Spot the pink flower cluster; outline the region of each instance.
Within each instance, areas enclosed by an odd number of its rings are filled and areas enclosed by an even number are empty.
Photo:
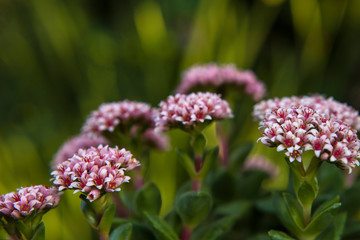
[[[98,136],[92,137],[82,134],[74,137],[73,137],[64,143],[55,155],[52,162],[52,169],[55,169],[57,165],[70,158],[79,151],[78,150],[78,149],[83,148],[89,148],[93,146],[96,147],[101,144],[101,145],[105,145],[109,144],[108,140],[101,136]]]
[[[36,185],[38,186],[33,186],[22,188],[17,189],[17,192],[13,192],[5,194],[0,196],[0,220],[1,217],[17,219],[22,219],[32,214],[39,214],[57,206],[60,200],[60,194],[55,187],[49,187],[41,185]]]
[[[264,120],[261,122],[261,126],[264,128],[263,135],[259,140],[264,144],[271,147],[277,147],[278,151],[286,150],[285,154],[289,157],[290,162],[296,160],[302,162],[302,154],[306,151],[313,150],[316,157],[322,160],[334,163],[341,169],[346,169],[351,173],[352,169],[359,165],[359,156],[360,142],[357,136],[357,132],[347,124],[339,120],[332,118],[325,114],[318,113],[311,108],[302,106],[293,108],[279,108],[270,112],[266,113]]]
[[[162,101],[159,105],[159,114],[157,118],[157,126],[165,130],[172,128],[180,128],[186,130],[192,130],[198,127],[205,126],[209,122],[215,120],[220,120],[232,117],[232,112],[227,102],[221,99],[219,95],[211,93],[192,93],[188,95],[181,94],[177,94],[174,96],[169,96],[166,101]]]
[[[153,126],[154,124],[153,118],[155,113],[151,106],[145,103],[131,101],[125,100],[125,101],[109,103],[105,103],[101,105],[98,110],[92,112],[86,121],[82,129],[83,133],[88,133],[94,135],[98,135],[105,131],[113,132],[117,126],[121,124],[124,125],[130,122],[133,123],[137,123],[146,126]]]
[[[263,98],[266,90],[264,84],[257,79],[253,72],[249,71],[241,71],[233,65],[224,65],[220,66],[216,64],[212,63],[213,64],[201,65],[196,65],[190,68],[184,72],[181,82],[177,89],[177,93],[188,93],[193,92],[197,90],[207,90],[207,88],[211,88],[217,92],[220,88],[228,86],[232,87],[239,88],[244,91],[248,95],[252,97],[256,101],[257,101]]]
[[[265,117],[266,113],[278,108],[286,108],[304,106],[311,108],[316,111],[320,113],[327,114],[332,117],[345,122],[354,128],[358,130],[360,129],[360,117],[358,111],[347,105],[339,102],[331,98],[327,98],[317,95],[312,96],[299,96],[285,97],[280,99],[276,98],[262,101],[255,105],[253,113],[253,116],[259,120],[261,120]]]
[[[92,136],[98,136],[102,134],[109,137],[109,133],[116,131],[129,139],[135,139],[148,146],[163,149],[167,147],[167,137],[159,132],[155,132],[155,121],[154,119],[158,111],[145,103],[125,100],[120,102],[106,103],[101,105],[98,110],[92,112],[86,121],[82,129],[84,134]]]
[[[51,180],[60,191],[67,189],[73,189],[75,193],[80,191],[87,196],[90,201],[94,201],[107,192],[121,191],[120,186],[122,183],[130,181],[130,177],[125,175],[125,171],[131,170],[140,165],[140,164],[137,160],[133,158],[132,154],[124,149],[112,148],[100,145],[97,148],[93,147],[86,149],[79,149],[78,153],[68,160],[63,162],[57,166],[57,169],[50,174],[54,176]]]

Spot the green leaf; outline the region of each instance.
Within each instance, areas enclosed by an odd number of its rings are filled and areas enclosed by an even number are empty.
[[[295,239],[289,236],[285,233],[280,231],[272,230],[271,229],[268,233],[268,234],[271,239],[272,240],[295,240]]]
[[[265,171],[254,170],[250,170],[243,173],[235,179],[236,193],[243,198],[254,200],[256,200],[261,193],[263,192],[262,185],[263,181],[269,177],[268,173],[264,172]]]
[[[303,229],[304,228],[303,223],[303,211],[302,207],[295,197],[288,193],[283,193],[283,198],[289,214],[296,225],[299,229]]]
[[[114,218],[112,222],[112,228],[116,228],[122,225],[129,223],[129,221],[130,220],[121,218],[115,217]]]
[[[179,239],[177,235],[165,221],[156,215],[151,214],[146,212],[144,212],[144,215],[148,223],[151,227],[154,230],[155,234],[159,240],[177,240]]]
[[[320,236],[315,239],[318,240],[341,240],[341,236],[342,237],[345,224],[347,215],[346,213],[342,213],[340,214],[335,219],[335,220],[333,224],[333,227],[329,228],[326,232],[323,232]]]
[[[236,220],[236,216],[228,216],[214,222],[210,224],[204,224],[200,227],[195,229],[195,230],[192,234],[190,239],[193,240],[214,240],[219,239],[219,237],[228,232],[233,226]]]
[[[360,204],[358,204],[359,200],[360,185],[360,181],[359,183],[356,183],[353,185],[348,189],[346,189],[341,196],[342,210],[342,211],[346,211],[348,214],[349,219],[354,217],[355,219],[355,215],[357,215],[360,210]]]
[[[176,203],[176,208],[182,220],[191,227],[195,227],[197,225],[206,218],[210,211],[212,206],[212,198],[208,193],[200,191],[192,191],[182,194]]]
[[[255,206],[256,208],[265,213],[276,214],[277,210],[276,208],[275,210],[272,200],[272,196],[271,195],[264,197],[257,200],[256,199]]]
[[[315,217],[319,214],[324,210],[328,208],[334,204],[335,203],[339,203],[340,198],[339,197],[338,195],[333,198],[321,204],[316,210],[313,214],[313,217]]]
[[[275,192],[273,194],[273,205],[275,210],[276,208],[276,213],[279,218],[284,226],[294,235],[297,236],[302,233],[302,230],[297,226],[292,218],[289,213],[283,197],[281,197],[279,193]]]
[[[158,240],[153,233],[149,227],[142,224],[133,223],[132,235],[131,239],[136,240],[140,240],[144,239],[145,240]]]
[[[36,228],[32,237],[31,240],[45,240],[45,227],[43,222],[41,222]]]
[[[310,184],[306,181],[305,181],[301,183],[297,192],[297,195],[303,206],[311,206],[317,195],[316,189],[314,189],[315,187]]]
[[[85,217],[91,226],[96,227],[97,227],[98,222],[97,221],[97,217],[96,213],[87,200],[83,200],[82,198],[81,203],[81,209]]]
[[[182,225],[182,221],[178,213],[174,210],[173,210],[168,214],[166,215],[165,220],[167,223],[174,231],[175,232],[179,234],[181,233],[183,227]]]
[[[216,207],[215,214],[218,215],[232,215],[236,217],[238,219],[245,215],[250,209],[252,205],[252,203],[248,201],[245,201],[239,200],[231,203],[220,205],[217,209]]]
[[[111,203],[107,205],[104,211],[101,219],[99,225],[99,231],[107,233],[111,232],[110,231],[111,225],[115,215],[116,207],[115,203]]]
[[[196,177],[197,174],[195,168],[194,161],[183,151],[179,149],[176,149],[176,151],[179,157],[180,162],[183,166],[187,172],[190,176],[192,178]]]
[[[132,224],[130,223],[126,223],[124,224],[119,226],[114,230],[112,232],[110,235],[110,236],[109,240],[129,240],[131,239],[132,231]]]
[[[150,182],[151,183],[146,183],[138,192],[135,198],[135,203],[137,211],[141,216],[145,211],[152,214],[158,215],[160,211],[162,202],[161,197],[160,191],[156,185],[154,183]]]
[[[204,179],[210,170],[216,160],[217,160],[219,152],[219,147],[217,146],[208,151],[205,155],[205,159],[203,163],[203,165],[198,175],[200,179]]]
[[[194,136],[192,136],[191,141],[191,145],[193,149],[194,152],[199,155],[202,155],[206,146],[207,142],[207,140],[204,134],[200,132]]]
[[[225,202],[231,201],[234,197],[236,191],[235,190],[235,182],[234,177],[229,171],[225,170],[222,170],[215,178],[211,186],[211,192],[214,199],[214,200],[218,201]]]
[[[32,235],[33,235],[31,227],[29,226],[21,220],[17,220],[15,221],[16,227],[28,240]]]
[[[325,228],[331,224],[338,209],[341,205],[341,203],[337,202],[338,203],[334,203],[330,206],[320,211],[315,215],[313,216],[311,221],[305,229],[304,232],[305,232],[310,235],[316,235],[320,233],[325,230]]]
[[[237,171],[238,169],[242,164],[245,160],[247,156],[248,156],[254,145],[252,142],[247,142],[240,145],[241,146],[236,146],[236,147],[233,151],[229,151],[231,152],[231,155],[229,157],[229,161],[230,165],[229,169],[232,169],[233,171]]]

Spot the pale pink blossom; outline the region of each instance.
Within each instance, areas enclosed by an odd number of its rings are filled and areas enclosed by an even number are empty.
[[[141,145],[162,149],[167,145],[167,138],[160,132],[151,135],[147,132],[155,130],[155,118],[157,114],[157,109],[153,108],[148,104],[134,101],[125,100],[118,102],[106,103],[102,104],[99,108],[90,114],[82,128],[82,132],[86,135],[91,136],[104,136],[110,140],[118,137],[125,138],[129,141],[135,140]]]
[[[197,91],[201,91],[214,90],[215,92],[219,92],[226,87],[239,90],[250,96],[257,101],[263,98],[266,90],[264,84],[260,82],[252,71],[242,71],[236,68],[234,64],[222,65],[218,65],[214,63],[209,63],[211,64],[197,65],[191,67],[183,73],[182,79],[177,89],[177,93],[185,94]]]
[[[167,130],[171,128],[179,128],[190,131],[205,126],[212,121],[221,120],[232,117],[232,112],[227,102],[221,99],[219,95],[211,93],[203,93],[199,92],[197,93],[192,93],[188,95],[182,94],[177,94],[174,96],[169,96],[166,101],[162,101],[159,105],[159,113],[156,119],[156,123],[158,127],[164,130]]]
[[[60,148],[55,155],[52,162],[52,169],[55,169],[58,164],[63,162],[63,161],[67,160],[75,154],[77,153],[80,148],[88,148],[92,146],[96,147],[101,144],[105,145],[109,144],[109,141],[105,138],[101,136],[93,136],[93,137],[83,134],[81,134],[73,137],[65,142]]]
[[[360,119],[359,112],[347,105],[343,103],[337,101],[332,98],[325,98],[319,95],[314,95],[312,96],[297,96],[278,98],[271,99],[262,101],[258,103],[254,106],[253,116],[258,120],[264,119],[266,113],[278,108],[289,108],[294,107],[305,106],[310,108],[320,113],[325,114],[342,121],[347,123],[355,129],[358,130],[360,129]]]
[[[267,158],[261,155],[252,155],[245,160],[244,164],[243,171],[256,170],[258,170],[266,172],[270,177],[274,177],[278,174],[279,170],[278,167]]]
[[[18,191],[5,194],[0,196],[0,219],[4,217],[5,218],[23,219],[30,215],[35,214],[40,214],[44,213],[48,210],[57,206],[60,200],[60,194],[55,187],[49,187],[41,185],[33,186],[16,189]]]
[[[138,102],[125,100],[120,102],[105,103],[101,105],[98,110],[93,111],[84,124],[82,130],[85,133],[93,134],[98,135],[105,131],[113,132],[118,125],[125,125],[129,123],[137,123],[146,126],[153,126],[154,124],[153,117],[154,113],[154,109],[149,105],[145,103]]]
[[[81,149],[74,156],[58,165],[56,170],[51,173],[54,178],[50,180],[58,187],[59,191],[70,189],[74,190],[74,193],[79,192],[85,194],[90,201],[95,200],[107,192],[121,191],[120,185],[125,182],[129,182],[130,177],[125,175],[126,171],[131,170],[141,165],[132,155],[129,151],[117,147],[113,148],[106,146],[99,145],[97,148],[93,147],[86,149]]]
[[[263,120],[260,124],[263,129],[263,137],[259,138],[262,143],[270,147],[276,147],[278,151],[284,151],[290,162],[296,161],[301,162],[303,153],[309,150],[313,150],[316,157],[320,159],[331,163],[335,163],[339,168],[346,169],[351,172],[353,168],[359,165],[359,156],[360,142],[357,136],[357,132],[346,123],[339,120],[326,114],[319,113],[311,108],[301,106],[290,108],[280,108],[267,112]]]

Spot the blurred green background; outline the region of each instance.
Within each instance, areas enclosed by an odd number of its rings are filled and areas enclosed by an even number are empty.
[[[31,184],[49,184],[49,163],[60,145],[71,136],[77,134],[90,111],[96,109],[101,103],[126,99],[149,102],[154,106],[174,90],[180,79],[181,72],[193,64],[211,62],[234,63],[241,69],[252,69],[267,86],[269,97],[321,93],[347,103],[360,110],[360,1],[355,0],[192,0],[38,0],[0,0],[0,195]],[[44,217],[47,239],[90,239],[90,231],[79,209],[79,200],[67,193],[58,209],[50,212]]]

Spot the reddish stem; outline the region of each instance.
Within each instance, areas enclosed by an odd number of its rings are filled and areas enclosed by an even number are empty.
[[[193,178],[192,181],[192,190],[195,191],[199,191],[201,188],[201,181],[197,178]]]
[[[196,154],[195,157],[195,170],[197,173],[201,170],[202,166],[202,157]]]
[[[183,227],[180,237],[180,240],[188,240],[190,239],[192,234],[192,230],[186,226]]]
[[[136,168],[134,169],[135,173],[134,179],[133,182],[134,180],[134,185],[137,190],[139,190],[144,184],[144,179],[140,170],[140,168]]]
[[[228,165],[228,147],[229,149],[228,144],[229,146],[228,141],[228,139],[226,137],[222,136],[220,138],[221,146],[220,151],[221,161],[221,165],[222,163],[223,167],[227,167]]]

